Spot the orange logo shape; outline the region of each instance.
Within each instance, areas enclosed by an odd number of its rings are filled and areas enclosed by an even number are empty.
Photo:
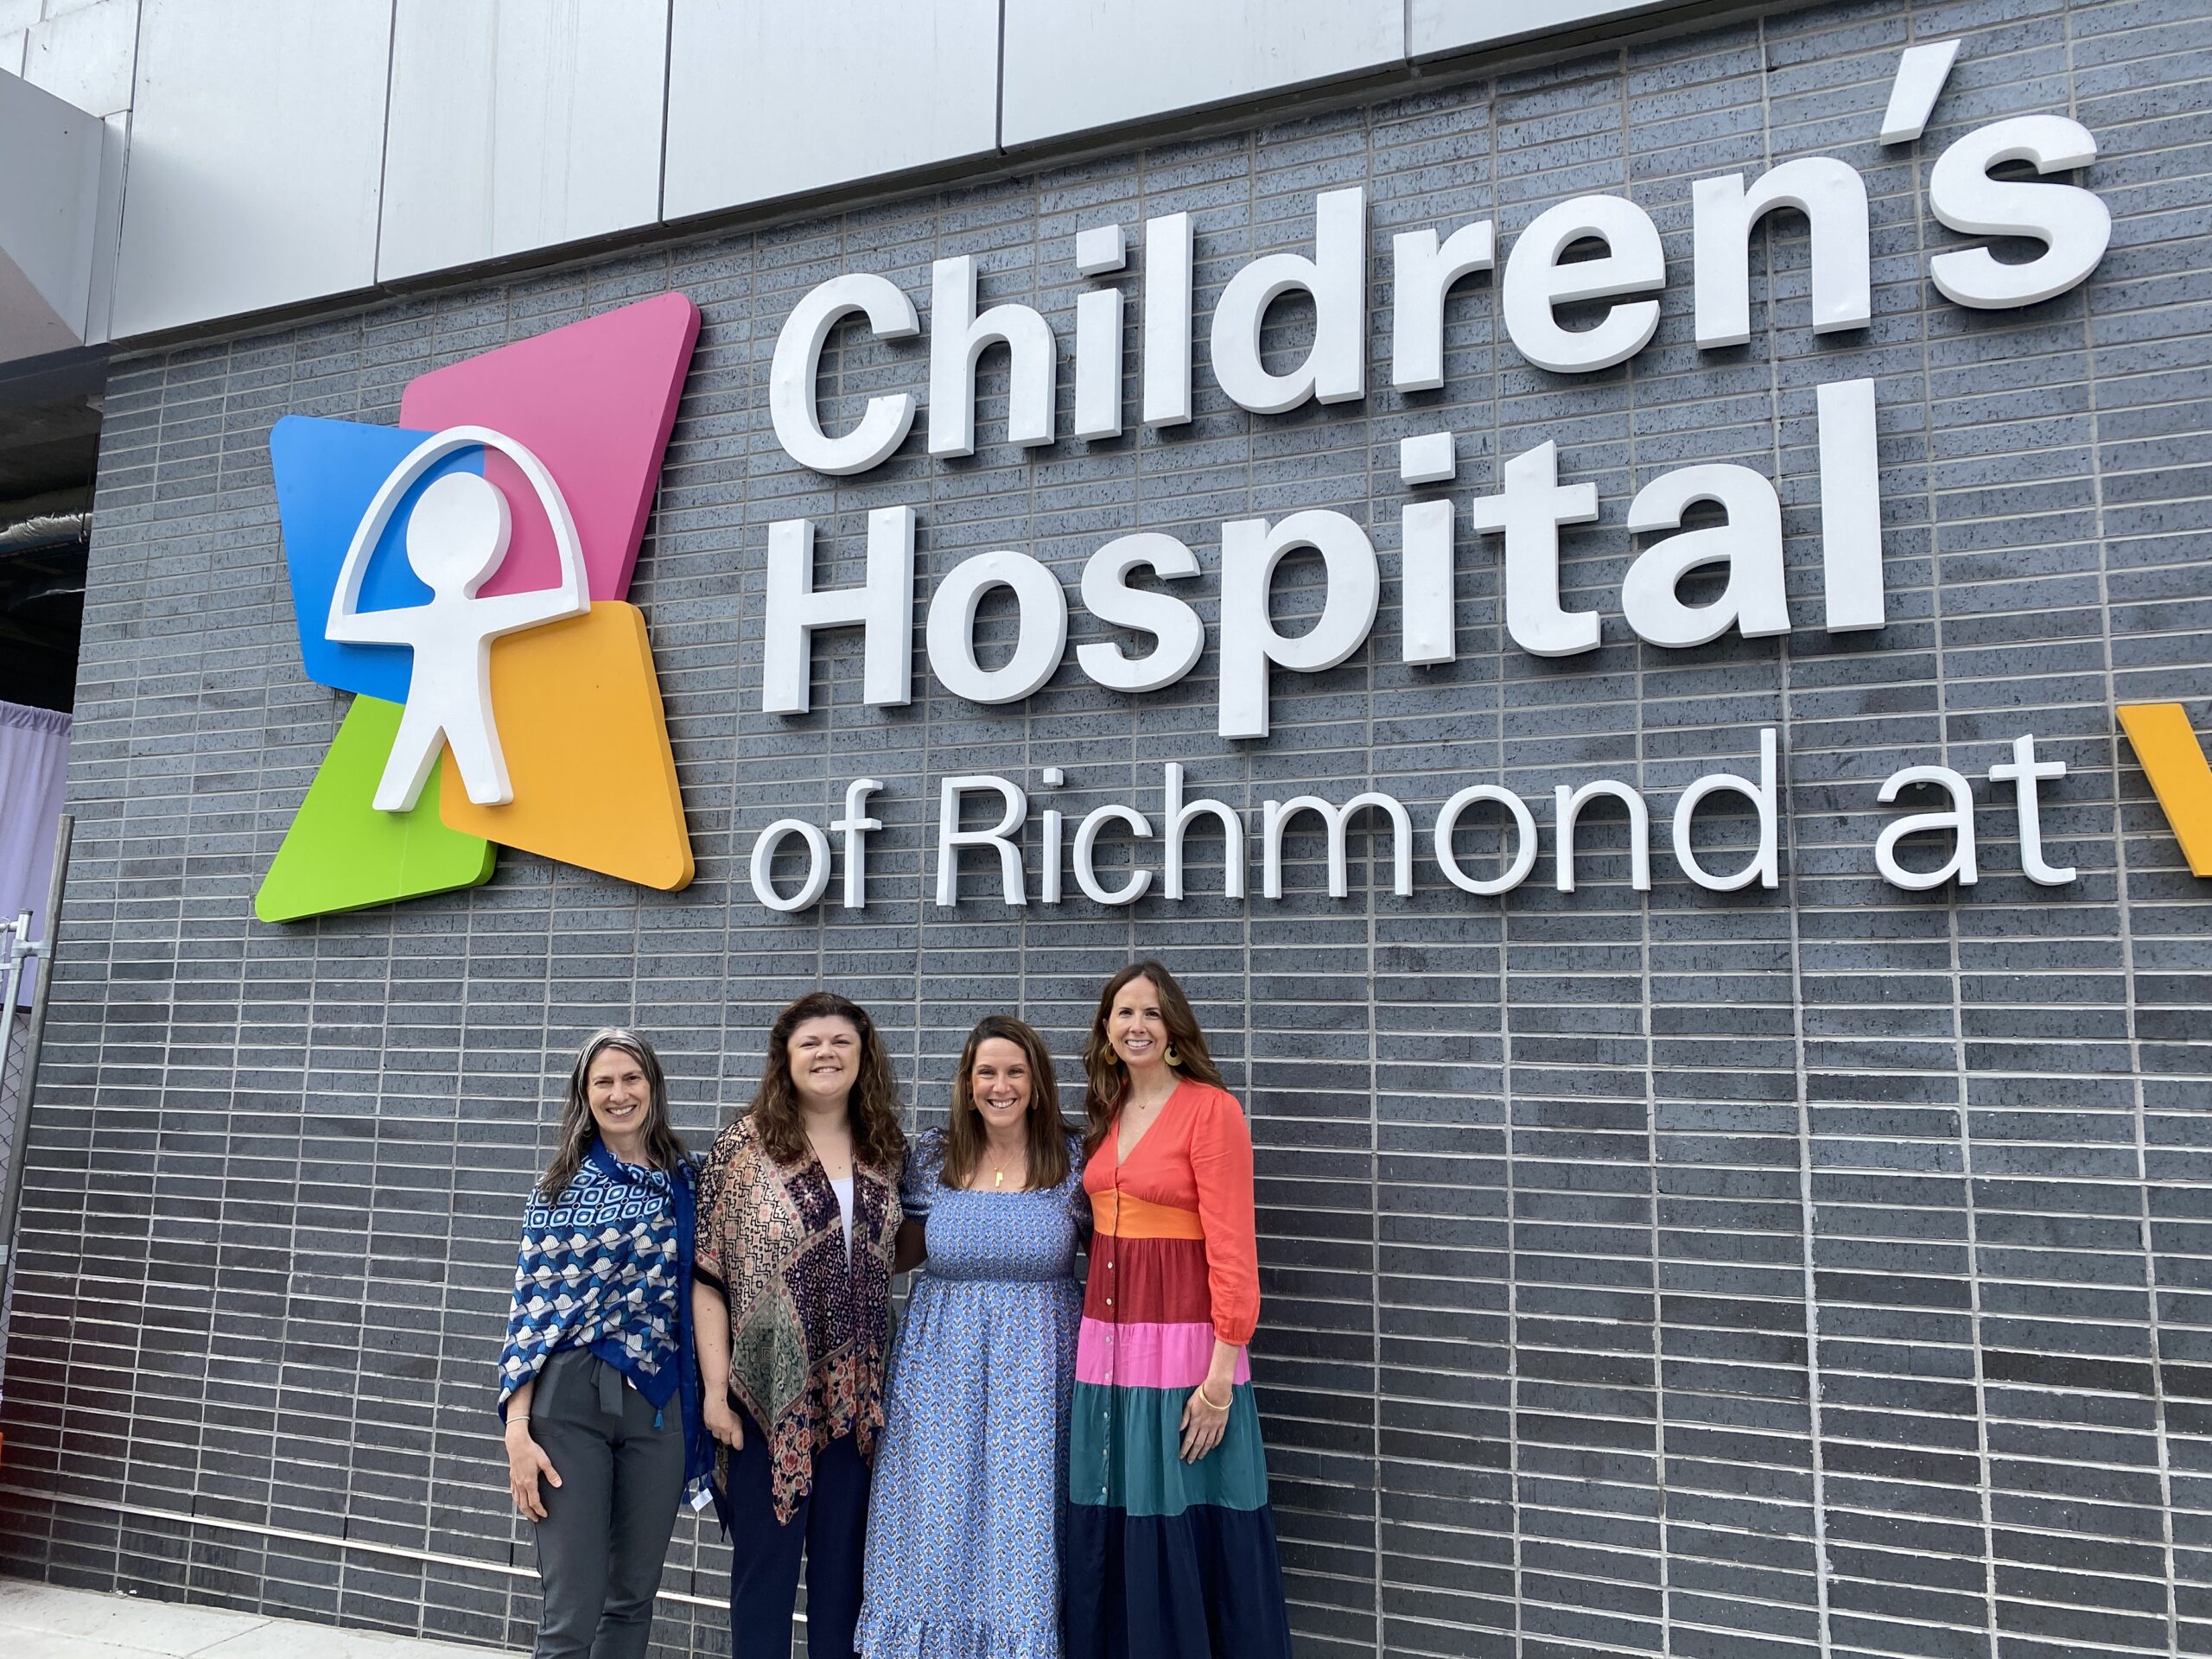
[[[643,616],[637,608],[621,601],[598,601],[587,614],[504,637],[493,645],[489,673],[514,796],[507,804],[484,805],[450,788],[440,797],[440,817],[448,828],[648,887],[671,891],[688,885],[695,871],[661,698]]]

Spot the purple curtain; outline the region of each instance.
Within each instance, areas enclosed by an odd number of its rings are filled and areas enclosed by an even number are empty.
[[[0,701],[0,919],[10,922],[24,910],[32,912],[31,938],[44,938],[48,920],[42,914],[48,897],[58,819],[63,809],[71,715]],[[17,998],[23,1005],[30,1001],[35,974],[28,966]],[[0,956],[0,990],[4,990],[4,957]]]

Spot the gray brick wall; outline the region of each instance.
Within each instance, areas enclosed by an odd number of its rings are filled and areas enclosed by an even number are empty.
[[[1096,984],[1132,952],[1156,953],[1191,988],[1255,1121],[1267,1306],[1255,1354],[1292,1596],[1306,1658],[1407,1655],[2004,1656],[2212,1652],[2212,887],[2191,879],[2116,732],[2114,700],[2164,697],[2212,726],[2203,371],[2212,355],[2212,8],[2202,0],[1841,3],[1221,137],[142,359],[118,365],[108,408],[71,791],[79,832],[36,1123],[4,1405],[0,1568],[149,1593],[519,1645],[534,1610],[487,1408],[520,1196],[548,1149],[556,1073],[575,1038],[603,1020],[634,1020],[662,1040],[695,1143],[747,1097],[772,1011],[826,982],[866,1001],[892,1040],[915,1113],[941,1111],[959,1037],[977,1015],[1014,1007],[1051,1033],[1069,1071]],[[674,284],[706,314],[636,594],[652,629],[693,832],[699,876],[675,896],[515,855],[474,894],[289,928],[250,919],[250,899],[342,711],[299,671],[264,439],[288,411],[392,421],[404,381],[429,367]],[[1495,215],[1508,238],[1550,201],[1625,188],[1665,231],[1674,275],[1655,344],[1624,369],[1564,383],[1526,366],[1494,330],[1494,288],[1468,283],[1452,301],[1447,385],[1253,419],[1227,405],[1204,372],[1190,428],[1016,453],[1000,442],[1004,366],[986,363],[982,448],[931,465],[912,441],[878,472],[837,483],[798,469],[775,446],[766,406],[766,364],[782,318],[804,289],[839,270],[874,269],[925,297],[932,258],[981,256],[987,297],[1045,308],[1071,340],[1077,224],[1189,209],[1199,231],[1200,313],[1255,253],[1310,237],[1313,193],[1347,181],[1370,188],[1377,248],[1388,232]],[[1373,641],[1341,669],[1277,679],[1274,734],[1263,744],[1212,735],[1215,663],[1134,704],[1073,668],[1022,708],[987,711],[926,691],[911,709],[861,706],[856,635],[818,649],[815,713],[759,714],[760,602],[767,523],[804,512],[822,523],[825,581],[856,581],[868,509],[912,503],[926,590],[969,552],[1008,545],[1052,562],[1071,585],[1094,547],[1133,527],[1164,529],[1198,548],[1210,570],[1224,518],[1332,505],[1371,527],[1387,573]],[[1655,852],[1655,889],[1628,889],[1619,817],[1602,808],[1572,896],[1536,880],[1502,901],[1446,887],[1424,854],[1409,900],[1356,836],[1352,898],[1327,897],[1315,837],[1297,838],[1281,902],[938,912],[924,886],[934,778],[1069,767],[1070,813],[1096,800],[1157,804],[1161,762],[1255,808],[1268,797],[1370,787],[1431,807],[1464,783],[1500,780],[1543,805],[1552,784],[1608,775],[1639,784],[1660,821],[1692,776],[1749,768],[1763,724],[1783,733],[1783,890],[1716,895]],[[1621,521],[1634,489],[1676,465],[1738,459],[1777,479],[1803,620],[1812,617],[1812,386],[1869,374],[1878,381],[1892,623],[1879,635],[1648,649],[1612,614],[1596,656],[1535,660],[1503,639],[1493,543],[1463,538],[1459,661],[1408,670],[1395,662],[1396,440],[1447,424],[1461,435],[1461,492],[1547,435],[1600,488],[1601,524],[1567,533],[1568,588],[1612,613],[1630,543]],[[1973,315],[1940,302],[1925,279],[1924,166],[1959,131],[2010,112],[2069,112],[2096,134],[2090,179],[2116,219],[2113,248],[2088,286],[2030,313]],[[1805,327],[1802,225],[1771,228],[1757,245],[1754,337],[1738,351],[1697,353],[1688,340],[1691,180],[1805,154],[1842,156],[1873,197],[1877,320],[1817,343]],[[1910,894],[1878,881],[1874,787],[1891,769],[1939,760],[1983,778],[2031,730],[2071,774],[2050,792],[2056,860],[2080,881],[2042,889],[2021,878],[2009,810],[1982,785],[1983,880],[1969,892]],[[887,783],[866,914],[770,915],[749,899],[744,860],[761,826],[832,814],[864,770]],[[1967,40],[1936,126],[1918,147],[1873,142],[1898,52],[1911,38]],[[725,1557],[705,1528],[679,1527],[663,1636],[668,1651],[717,1651]],[[833,423],[893,380],[918,384],[923,348],[845,341],[826,364]],[[1311,322],[1277,312],[1286,358]]]

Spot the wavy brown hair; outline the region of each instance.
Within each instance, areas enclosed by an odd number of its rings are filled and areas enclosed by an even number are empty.
[[[1108,1037],[1108,1024],[1120,991],[1140,978],[1154,985],[1170,1045],[1176,1052],[1179,1074],[1216,1087],[1223,1087],[1222,1077],[1211,1058],[1186,995],[1164,964],[1149,959],[1130,964],[1109,980],[1102,993],[1082,1057],[1087,1078],[1085,1156],[1095,1153],[1110,1132],[1130,1089],[1128,1068],[1115,1053]]]
[[[591,1065],[602,1052],[613,1047],[628,1054],[638,1062],[649,1084],[649,1101],[644,1131],[645,1150],[654,1167],[671,1171],[689,1159],[688,1148],[671,1124],[664,1074],[653,1046],[644,1038],[622,1028],[607,1027],[595,1032],[582,1044],[569,1073],[555,1156],[537,1183],[538,1194],[549,1204],[558,1199],[577,1175],[599,1131],[589,1108],[588,1081]]]
[[[802,1111],[790,1068],[789,1045],[798,1027],[813,1019],[836,1018],[852,1025],[861,1039],[857,1077],[847,1102],[849,1122],[857,1160],[898,1175],[906,1144],[898,1122],[899,1103],[895,1082],[880,1039],[869,1016],[857,1004],[832,992],[816,991],[798,998],[779,1014],[770,1032],[760,1084],[747,1109],[763,1147],[779,1164],[798,1164],[812,1155],[804,1128]]]
[[[1059,1186],[1069,1173],[1068,1127],[1062,1114],[1051,1057],[1039,1034],[1024,1021],[1008,1015],[988,1015],[976,1024],[966,1040],[952,1085],[950,1117],[940,1178],[943,1186],[962,1188],[976,1170],[988,1140],[988,1129],[972,1092],[973,1072],[981,1044],[995,1039],[1013,1042],[1023,1051],[1030,1070],[1031,1096],[1027,1115],[1028,1178],[1026,1190],[1050,1190]]]

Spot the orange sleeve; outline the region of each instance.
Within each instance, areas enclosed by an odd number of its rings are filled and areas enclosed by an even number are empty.
[[[1260,1306],[1255,1230],[1253,1149],[1249,1128],[1237,1101],[1225,1092],[1215,1091],[1192,1132],[1190,1152],[1206,1251],[1213,1329],[1218,1340],[1237,1346],[1248,1344],[1255,1329]]]

